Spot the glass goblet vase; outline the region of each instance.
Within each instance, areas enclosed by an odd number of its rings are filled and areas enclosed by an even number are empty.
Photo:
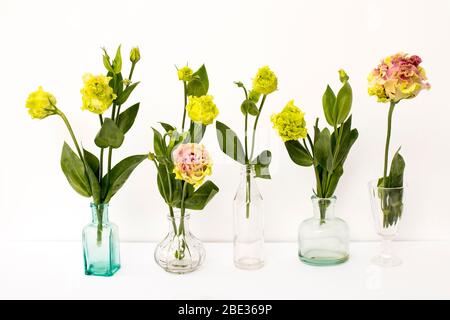
[[[369,188],[371,207],[376,233],[382,238],[380,254],[372,259],[373,264],[384,267],[392,267],[401,265],[402,261],[394,252],[392,246],[392,241],[396,238],[404,207],[404,202],[405,186],[394,188],[386,188],[378,186],[378,181],[371,181],[369,184]]]

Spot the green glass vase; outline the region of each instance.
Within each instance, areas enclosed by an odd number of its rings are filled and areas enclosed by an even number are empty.
[[[299,249],[298,253],[300,260],[306,264],[316,266],[328,266],[340,264],[346,262],[349,257],[349,229],[345,221],[339,218],[335,217],[335,209],[336,197],[333,197],[324,199],[314,196],[310,199],[312,200],[314,216],[302,222],[299,228],[298,239]]]
[[[119,239],[118,227],[114,224],[109,222],[108,215],[108,204],[97,204],[91,203],[92,217],[92,222],[83,229],[83,242],[84,264],[85,274],[88,275],[109,277],[115,274],[120,268],[120,262]]]

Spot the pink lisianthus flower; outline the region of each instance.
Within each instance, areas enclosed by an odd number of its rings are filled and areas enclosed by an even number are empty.
[[[189,143],[178,146],[172,154],[174,163],[174,167],[173,171],[176,179],[183,180],[197,188],[203,183],[206,176],[212,175],[212,161],[207,151],[203,145],[194,143]]]
[[[430,88],[430,84],[426,81],[427,79],[425,71],[420,65],[422,60],[419,56],[415,55],[410,56],[403,53],[399,53],[388,57],[381,62],[379,66],[370,73],[368,78],[369,86],[368,91],[369,95],[377,97],[379,102],[392,102],[396,103],[403,99],[410,99],[416,97],[422,90]]]

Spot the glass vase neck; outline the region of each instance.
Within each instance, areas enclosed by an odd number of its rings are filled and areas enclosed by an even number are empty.
[[[174,210],[167,215],[168,220],[178,222],[182,219],[181,211],[179,208],[178,210]],[[190,218],[190,213],[189,211],[185,211],[184,214],[184,220],[189,220]]]
[[[241,175],[244,176],[250,175],[252,177],[256,176],[255,175],[255,166],[250,164],[246,165],[242,165],[241,168]]]
[[[335,217],[335,205],[337,198],[333,196],[329,198],[320,198],[316,196],[312,196],[311,199],[313,205],[313,209],[314,217],[321,220],[331,219]]]
[[[92,223],[97,224],[102,223],[100,224],[104,224],[109,223],[109,219],[108,212],[109,204],[99,204],[91,203],[90,205],[92,213]]]

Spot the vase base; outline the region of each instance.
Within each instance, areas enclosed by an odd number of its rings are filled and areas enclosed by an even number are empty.
[[[85,275],[92,276],[112,277],[120,268],[120,265],[115,265],[111,267],[110,266],[109,264],[100,265],[96,264],[97,265],[90,265],[85,271]]]
[[[349,255],[347,254],[343,254],[337,255],[336,253],[332,253],[328,255],[321,251],[316,251],[317,254],[312,254],[308,253],[307,255],[303,255],[299,254],[299,260],[308,265],[315,266],[329,266],[338,265],[344,263],[349,260]]]
[[[372,264],[382,267],[393,267],[400,266],[402,263],[401,259],[395,256],[386,256],[380,255],[375,257],[371,260]]]
[[[260,259],[254,258],[240,258],[242,259],[235,260],[234,263],[235,267],[240,269],[247,270],[256,270],[262,268],[264,265],[264,261]]]
[[[161,261],[156,260],[157,264],[164,270],[169,273],[176,274],[186,274],[191,273],[195,271],[201,267],[201,264],[199,263],[192,265],[194,264],[172,263],[168,264],[166,263],[168,262],[159,260]]]
[[[191,273],[197,270],[200,267],[174,267],[170,268],[164,267],[166,268],[163,268],[166,272],[174,274],[186,274]]]

